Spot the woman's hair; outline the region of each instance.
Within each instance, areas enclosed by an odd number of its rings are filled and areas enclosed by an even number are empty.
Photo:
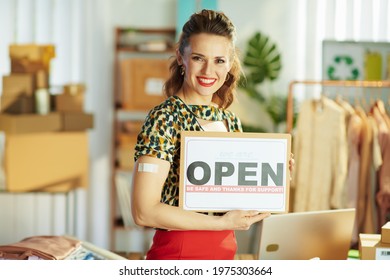
[[[203,33],[222,36],[230,40],[232,45],[231,68],[228,74],[225,82],[218,91],[213,94],[213,101],[222,108],[226,108],[230,106],[234,98],[234,93],[242,71],[239,59],[235,48],[236,32],[235,27],[228,17],[224,13],[205,9],[200,12],[193,14],[190,18],[184,25],[177,46],[179,53],[183,56],[185,48],[189,45],[190,36]],[[184,77],[181,73],[181,67],[178,63],[177,59],[175,59],[170,66],[171,75],[164,85],[164,91],[167,96],[175,95],[183,85]]]

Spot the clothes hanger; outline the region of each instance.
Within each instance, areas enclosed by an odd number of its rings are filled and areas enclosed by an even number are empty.
[[[318,98],[314,97],[312,100],[312,104],[315,111],[318,112],[322,112],[324,108],[324,99],[325,93],[324,89],[321,89],[319,93],[319,97]]]
[[[365,110],[364,107],[364,101],[362,97],[362,92],[358,92],[356,88],[355,87],[356,92],[355,93],[355,110],[358,114],[363,115],[367,115]]]
[[[356,91],[356,88],[354,94],[353,92],[354,98],[354,106],[355,108],[360,107],[361,107],[360,101],[358,97],[358,95]],[[353,89],[352,87],[351,89]]]
[[[353,112],[354,114],[354,109],[350,102],[349,103],[345,97],[346,96],[348,96],[346,91],[348,87],[344,87],[341,89],[342,88],[338,88],[337,93],[335,99],[336,104],[338,104],[347,114],[347,119]]]
[[[341,104],[341,103],[343,99],[341,94],[340,93],[340,88],[337,88],[335,100],[336,103]]]
[[[363,90],[361,96],[361,101],[362,107],[365,113],[369,112],[370,108],[366,98],[367,98],[366,92],[366,88],[363,88]]]
[[[386,111],[390,111],[390,93],[388,96],[388,101],[387,99],[388,103],[387,106],[388,104],[388,110]]]
[[[385,104],[384,104],[383,100],[379,99],[376,102],[375,106],[377,107],[379,111],[382,115],[386,114]]]
[[[376,101],[374,97],[373,89],[370,88],[369,91],[369,102],[370,108],[371,108],[375,105]]]

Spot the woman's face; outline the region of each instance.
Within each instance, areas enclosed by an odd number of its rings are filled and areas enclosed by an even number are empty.
[[[213,94],[224,84],[231,66],[232,45],[228,38],[221,36],[203,33],[201,33],[190,37],[188,46],[184,49],[184,53],[182,57],[179,56],[179,64],[183,64],[185,68],[185,74],[183,86],[183,91],[186,97],[190,97],[191,101],[195,101],[194,98],[204,101],[210,102]]]

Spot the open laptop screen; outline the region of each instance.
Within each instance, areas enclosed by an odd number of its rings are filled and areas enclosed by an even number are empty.
[[[299,212],[284,214],[275,214],[265,219],[259,224],[256,243],[258,247],[257,259],[280,260],[306,260],[314,258],[318,258],[322,260],[343,260],[347,259],[351,243],[355,214],[355,209],[339,209],[334,210]]]

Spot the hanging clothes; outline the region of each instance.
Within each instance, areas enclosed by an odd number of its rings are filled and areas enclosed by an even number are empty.
[[[320,101],[307,100],[303,102],[298,116],[296,133],[294,136],[293,148],[296,159],[296,166],[294,170],[293,180],[292,184],[295,188],[294,211],[303,211],[324,210],[334,208],[343,208],[344,187],[347,171],[347,158],[348,154],[346,136],[345,111],[331,99],[322,96]]]
[[[352,105],[341,98],[343,92],[339,91],[338,96],[333,100],[323,98],[319,101],[306,100],[301,103],[296,126],[293,136],[293,151],[295,155],[295,168],[291,185],[293,196],[293,211],[306,211],[339,208],[356,208],[355,223],[352,238],[352,244],[357,244],[359,237],[359,233],[380,233],[381,226],[390,220],[390,118],[382,100],[377,100],[371,108],[366,95],[360,101],[357,97],[364,93],[371,93],[361,89],[372,86],[356,84],[356,91],[352,97],[359,106]],[[340,127],[335,125],[335,119],[341,120],[340,110],[344,110],[345,126],[345,144],[340,139]],[[333,164],[333,151],[338,151],[337,165]],[[347,166],[345,170],[341,166],[346,157]],[[332,113],[325,107],[333,102],[329,107],[333,109]],[[343,186],[338,185],[344,176],[344,182]],[[371,104],[374,95],[369,96]],[[342,143],[335,148],[335,142]],[[346,153],[340,152],[346,146]],[[328,114],[325,121],[322,116]],[[334,104],[338,105],[340,109],[335,108]],[[374,82],[372,88],[377,87]],[[360,107],[360,102],[364,108]],[[332,171],[337,168],[337,172]]]
[[[365,112],[359,105],[356,109],[357,114],[360,116],[363,122],[363,127],[361,136],[360,157],[361,158],[359,172],[359,179],[358,196],[356,212],[357,220],[357,224],[359,233],[364,232],[364,227],[365,219],[367,208],[367,198],[369,186],[371,182],[369,177],[370,163],[372,159],[372,151],[371,153],[372,145],[372,129]]]
[[[346,114],[347,143],[348,149],[348,169],[345,184],[345,197],[343,197],[343,207],[348,208],[356,208],[358,192],[358,186],[359,182],[358,179],[359,175],[360,159],[360,150],[359,152],[362,129],[362,120],[351,105],[351,104],[339,98],[335,101],[345,110]]]
[[[379,170],[378,174],[379,184],[379,189],[376,198],[379,207],[378,222],[380,226],[384,225],[387,221],[386,217],[390,210],[390,121],[388,116],[384,109],[383,103],[379,100],[373,108],[373,115],[378,125],[378,139],[383,159],[383,163]]]
[[[367,193],[367,198],[366,203],[367,207],[366,211],[364,227],[363,232],[368,233],[379,233],[378,218],[378,213],[376,203],[376,194],[378,190],[379,181],[377,176],[379,169],[383,163],[382,156],[379,143],[378,134],[379,133],[377,124],[375,119],[371,113],[368,117],[368,121],[372,129],[373,134],[372,141],[372,151],[371,149],[372,156],[372,160],[370,166],[369,172],[370,180],[370,184]]]
[[[363,122],[360,116],[354,111],[351,115],[348,122],[347,128],[348,162],[348,168],[346,180],[345,185],[345,208],[357,208],[358,195],[359,183],[360,159],[360,149],[362,136]],[[358,225],[357,221],[358,219],[356,214],[352,237],[352,242],[357,243],[359,239]]]

